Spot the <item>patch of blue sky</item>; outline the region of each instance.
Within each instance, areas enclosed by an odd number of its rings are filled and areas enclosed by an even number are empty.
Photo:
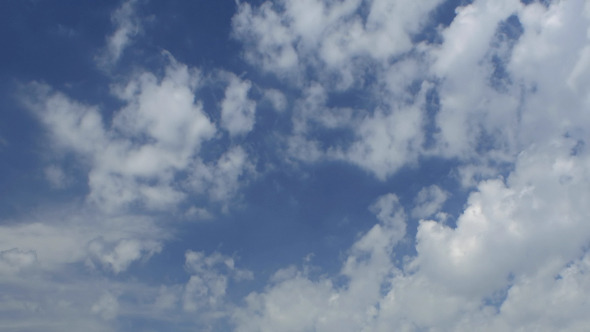
[[[428,15],[428,19],[425,23],[420,32],[412,36],[412,40],[414,43],[425,42],[433,44],[442,44],[442,37],[440,34],[440,30],[450,25],[456,15],[456,8],[467,5],[473,2],[473,0],[445,0],[440,4]]]
[[[514,83],[507,70],[506,67],[511,55],[514,46],[523,33],[523,28],[519,20],[517,15],[511,15],[505,20],[499,23],[494,37],[492,41],[491,53],[488,55],[489,61],[493,69],[490,75],[490,85],[495,89],[501,92],[505,92],[509,91],[510,87]]]

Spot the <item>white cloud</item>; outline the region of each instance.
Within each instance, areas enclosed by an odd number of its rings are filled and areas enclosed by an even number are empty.
[[[422,113],[419,107],[410,107],[404,109],[386,110],[376,110],[372,116],[365,118],[356,131],[358,139],[344,154],[342,158],[360,166],[374,173],[379,179],[384,180],[399,169],[409,163],[414,163],[418,156],[423,141],[422,124]]]
[[[127,269],[131,263],[140,259],[140,258],[147,259],[154,254],[160,252],[162,248],[161,242],[155,241],[142,241],[135,239],[122,239],[112,244],[106,243],[101,239],[93,239],[88,245],[88,250],[92,258],[94,258],[117,274]]]
[[[514,154],[515,142],[518,132],[518,105],[520,94],[518,87],[514,87],[506,93],[500,93],[491,86],[489,79],[493,72],[492,64],[486,57],[491,49],[505,47],[501,41],[498,45],[493,44],[494,37],[498,32],[498,25],[520,9],[522,5],[519,1],[477,1],[460,9],[450,26],[442,32],[443,44],[431,51],[435,61],[432,67],[432,72],[443,80],[440,89],[440,110],[436,116],[436,123],[440,131],[437,135],[437,144],[442,155],[469,158],[474,155],[480,144],[492,145],[494,150],[499,150],[505,153]],[[492,142],[485,142],[486,138]]]
[[[301,96],[294,105],[293,134],[287,140],[287,152],[290,157],[307,162],[329,159],[346,160],[367,170],[383,180],[405,165],[414,163],[420,154],[424,140],[423,133],[425,105],[424,98],[431,86],[425,82],[418,97],[408,96],[408,87],[427,73],[420,61],[405,60],[395,61],[390,60],[412,50],[411,38],[428,20],[427,15],[440,1],[431,1],[419,4],[409,1],[388,2],[382,1],[365,2],[354,0],[334,2],[310,0],[306,1],[281,1],[273,5],[268,2],[256,8],[247,3],[241,3],[233,22],[234,34],[244,42],[246,59],[299,88]],[[362,86],[369,97],[380,100],[378,108],[372,105],[370,109],[328,106],[332,93]],[[319,142],[311,137],[325,134],[331,130],[352,131],[354,142],[338,141],[334,144]],[[375,86],[365,85],[368,80],[376,80]]]
[[[134,203],[139,203],[149,210],[158,210],[172,208],[187,196],[173,183],[175,174],[186,171],[198,154],[201,143],[212,138],[217,130],[205,114],[200,103],[195,101],[195,93],[200,77],[198,71],[191,69],[169,57],[170,63],[161,79],[148,72],[140,73],[130,79],[127,83],[113,86],[113,91],[126,105],[114,114],[111,128],[107,127],[97,108],[80,104],[58,92],[53,92],[47,85],[33,84],[29,87],[30,93],[24,97],[30,108],[34,109],[47,128],[57,146],[80,154],[89,166],[88,180],[90,191],[87,200],[106,210],[116,211]]]
[[[0,328],[11,330],[116,330],[118,318],[141,317],[194,326],[208,325],[213,319],[230,320],[238,331],[390,331],[393,325],[400,330],[463,331],[588,330],[590,279],[589,241],[590,157],[584,145],[588,141],[590,5],[581,0],[524,4],[516,0],[489,1],[477,0],[459,9],[451,25],[439,28],[441,44],[411,42],[439,1],[269,1],[257,7],[242,1],[233,20],[234,36],[245,41],[245,59],[289,85],[291,96],[272,89],[260,93],[278,112],[276,118],[291,117],[292,131],[279,138],[288,157],[308,162],[342,160],[372,173],[384,185],[399,169],[429,157],[457,163],[458,182],[472,191],[456,221],[439,211],[451,194],[436,185],[423,188],[413,200],[412,217],[420,220],[414,243],[406,232],[406,215],[395,193],[380,196],[370,208],[378,221],[349,245],[337,274],[314,274],[307,266],[283,268],[238,303],[231,303],[232,282],[254,278],[251,271],[235,267],[234,258],[220,253],[185,252],[186,279],[156,286],[123,280],[130,268],[161,251],[172,230],[150,218],[130,214],[130,210],[172,212],[188,197],[206,197],[205,202],[190,202],[185,215],[210,219],[212,206],[234,204],[241,185],[257,175],[251,149],[235,143],[256,129],[256,91],[250,94],[253,83],[228,73],[224,98],[220,104],[220,133],[197,97],[202,80],[200,72],[171,59],[162,76],[140,70],[124,82],[112,85],[112,92],[124,105],[107,119],[98,107],[81,103],[43,84],[30,84],[24,100],[44,124],[55,150],[73,154],[88,173],[88,206],[5,222],[0,227],[0,317],[26,317],[21,323],[0,321]],[[133,16],[134,1],[129,1],[112,17],[118,29],[109,40],[108,60],[116,63],[139,28]],[[69,180],[59,164],[45,167],[46,179],[58,188]],[[359,106],[347,103],[354,90],[371,101]],[[502,31],[506,22],[519,22],[518,37]],[[344,131],[343,141],[323,138]],[[204,154],[203,145],[222,142]],[[430,105],[431,93],[440,100],[440,105]],[[55,324],[56,317],[72,326]]]
[[[141,27],[139,20],[135,15],[137,0],[126,0],[111,16],[111,20],[115,27],[115,31],[106,39],[107,45],[103,54],[96,58],[100,66],[109,66],[117,63],[125,50],[131,43],[133,37],[140,33]]]
[[[393,2],[384,0],[365,2],[358,0],[348,0],[336,2],[329,2],[318,0],[307,0],[303,1],[280,1],[276,3],[266,2],[255,9],[248,3],[240,3],[237,14],[233,18],[234,35],[245,42],[247,60],[280,77],[289,77],[296,83],[303,83],[306,65],[312,65],[317,76],[322,77],[335,72],[340,78],[331,82],[339,88],[345,88],[355,84],[354,75],[361,72],[362,65],[355,69],[359,57],[380,63],[412,49],[411,34],[417,32],[427,15],[440,1],[435,0],[417,3],[412,1],[401,1]]]
[[[198,159],[192,167],[192,172],[189,181],[190,186],[197,192],[206,193],[211,200],[217,202],[226,202],[235,195],[240,185],[244,184],[245,179],[247,176],[255,173],[254,166],[248,158],[247,154],[242,147],[232,147],[221,156],[217,161],[206,164]]]
[[[156,291],[134,280],[118,281],[109,278],[116,274],[124,274],[131,265],[140,261],[146,261],[161,248],[163,242],[171,237],[170,231],[157,225],[152,218],[134,216],[107,216],[84,207],[61,206],[30,213],[19,220],[4,220],[0,229],[0,287],[2,291],[0,298],[0,330],[62,331],[72,327],[87,331],[115,331],[116,318],[120,315],[135,315],[133,307],[135,298],[156,298]],[[154,315],[153,308],[137,308],[144,311]],[[102,246],[102,251],[95,250],[98,243]],[[123,294],[127,297],[122,301],[117,298]]]
[[[380,1],[345,1],[334,3],[316,0],[295,2],[283,1],[255,6],[241,2],[233,21],[234,34],[244,42],[246,59],[297,87],[301,95],[294,108],[293,133],[287,140],[287,153],[292,157],[308,162],[335,158],[345,160],[372,172],[380,179],[386,179],[402,167],[416,162],[421,155],[460,159],[465,162],[462,181],[467,186],[477,183],[477,179],[498,175],[497,165],[513,163],[517,154],[532,142],[545,139],[547,130],[552,132],[551,137],[580,129],[574,124],[587,122],[585,112],[578,111],[588,105],[584,82],[588,21],[583,1],[557,2],[547,7],[536,2],[526,6],[518,0],[494,1],[476,1],[457,9],[457,15],[449,26],[438,30],[442,39],[441,44],[411,44],[412,34],[418,33],[439,1],[425,3]],[[380,101],[380,106],[369,109],[330,107],[331,93],[359,87]],[[334,128],[353,130],[354,142],[334,143],[318,142],[315,134],[323,134]],[[440,109],[428,110],[426,99],[434,91],[440,101]],[[408,92],[413,83],[422,81],[422,88],[416,95]],[[571,110],[566,117],[557,118],[558,108]],[[428,121],[434,122],[429,133],[424,132]],[[431,146],[425,148],[426,138],[432,138]],[[412,57],[399,56],[411,51]],[[477,168],[468,165],[475,160]],[[559,89],[552,88],[560,80]],[[502,80],[502,87],[493,81]]]
[[[390,259],[394,247],[405,234],[405,215],[395,195],[389,194],[379,198],[371,207],[380,222],[372,228],[355,242],[342,266],[340,274],[347,280],[344,286],[337,286],[331,279],[324,277],[314,280],[303,272],[292,269],[277,272],[271,284],[261,293],[252,293],[247,296],[245,306],[236,310],[233,316],[236,326],[236,331],[303,331],[307,330],[324,331],[362,331],[378,312],[377,306],[387,279],[395,270],[393,263]]]
[[[550,141],[554,137],[570,132],[580,131],[581,125],[589,120],[587,112],[580,111],[588,107],[588,103],[585,84],[575,76],[583,70],[586,55],[585,48],[589,42],[587,31],[590,27],[590,18],[583,14],[585,6],[585,1],[559,1],[546,8],[537,4],[528,6],[522,12],[520,16],[524,29],[524,33],[519,42],[514,48],[513,56],[508,66],[511,72],[529,88],[522,115],[521,137],[526,144]]]
[[[530,148],[519,156],[516,167],[507,180],[487,180],[480,183],[477,190],[470,195],[467,205],[454,228],[432,221],[420,222],[416,242],[417,255],[406,260],[401,270],[395,269],[393,247],[405,234],[404,216],[394,195],[382,196],[371,208],[380,221],[353,244],[348,257],[343,261],[341,274],[348,278],[344,286],[335,286],[336,277],[323,276],[316,280],[297,270],[279,271],[282,277],[272,279],[263,292],[248,295],[244,306],[236,311],[233,317],[239,331],[307,330],[324,331],[387,331],[396,326],[403,330],[437,329],[459,331],[479,330],[502,331],[545,329],[584,330],[590,323],[585,314],[586,306],[582,298],[590,283],[585,272],[588,268],[588,254],[584,252],[590,233],[585,221],[588,215],[585,202],[590,198],[587,154],[572,156],[569,151],[576,142],[570,139],[555,140],[550,146]],[[559,309],[553,307],[552,303],[559,303]]]
[[[420,190],[414,200],[415,207],[412,209],[411,213],[412,217],[421,219],[429,217],[439,212],[442,206],[447,199],[450,194],[439,187],[435,185],[431,185]]]
[[[163,77],[159,78],[149,72],[141,72],[133,76],[125,84],[112,85],[112,92],[126,104],[114,113],[110,127],[106,124],[97,108],[81,104],[42,84],[31,84],[28,88],[28,94],[23,97],[26,104],[33,109],[48,129],[56,148],[79,154],[88,169],[88,182],[90,190],[87,200],[94,205],[107,211],[121,211],[136,203],[146,210],[165,210],[174,208],[193,192],[208,194],[210,199],[220,202],[231,198],[239,189],[239,180],[253,172],[253,166],[244,150],[238,145],[223,153],[216,163],[204,165],[199,156],[201,143],[215,139],[216,128],[204,111],[201,103],[196,98],[196,92],[202,80],[199,71],[177,62],[169,54],[165,53],[170,62]],[[233,135],[244,134],[251,130],[254,123],[255,103],[247,98],[246,94],[251,84],[238,78],[232,74],[221,109],[223,126]],[[62,185],[64,179],[56,166],[51,166],[45,172],[54,185]],[[191,186],[185,186],[180,174],[195,174],[190,178]]]
[[[229,84],[225,91],[225,95],[224,99],[221,103],[221,126],[229,132],[231,136],[242,135],[246,134],[253,129],[255,122],[255,118],[256,102],[248,98],[248,93],[251,87],[251,82],[243,80],[232,74],[231,73],[229,80]]]

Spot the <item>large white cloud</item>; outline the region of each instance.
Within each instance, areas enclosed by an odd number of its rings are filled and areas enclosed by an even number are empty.
[[[175,214],[186,207],[188,218],[211,218],[214,208],[210,203],[220,204],[224,212],[237,202],[233,199],[248,176],[254,174],[254,166],[245,149],[236,142],[229,147],[219,143],[218,154],[209,153],[205,159],[201,154],[202,144],[220,139],[220,134],[197,96],[202,81],[201,72],[176,61],[168,52],[162,54],[167,63],[160,75],[141,69],[129,77],[111,84],[111,92],[124,105],[110,113],[78,101],[44,83],[32,83],[23,87],[19,98],[43,124],[43,133],[48,139],[46,145],[52,152],[44,174],[54,190],[62,190],[75,181],[62,165],[71,156],[76,168],[87,178],[88,190],[85,200],[71,206],[58,205],[43,207],[39,212],[19,216],[11,222],[2,222],[0,240],[0,280],[5,306],[0,308],[1,328],[57,331],[66,329],[56,321],[70,322],[73,328],[91,331],[120,330],[118,317],[148,317],[162,320],[172,311],[180,311],[179,298],[185,299],[178,321],[201,325],[200,318],[193,317],[191,308],[207,308],[201,317],[219,317],[218,311],[227,310],[221,305],[226,286],[217,282],[217,278],[226,278],[222,273],[212,274],[216,263],[205,265],[207,269],[197,269],[196,261],[187,262],[188,282],[165,285],[146,285],[135,279],[127,280],[129,271],[161,252],[166,242],[175,236],[174,223],[162,217],[162,213]],[[233,280],[251,279],[251,272],[234,267],[232,258],[216,254],[229,264],[225,272],[233,273]],[[204,287],[220,299],[214,306],[211,299],[198,295]],[[23,317],[22,323],[8,324],[5,317]],[[189,204],[181,205],[189,195],[196,199]],[[199,278],[206,281],[203,287],[198,282]],[[32,285],[37,291],[30,292]]]
[[[169,54],[165,53],[170,62],[163,77],[159,78],[147,71],[138,73],[124,83],[113,85],[113,93],[125,103],[124,107],[115,112],[110,122],[103,118],[98,108],[77,102],[43,84],[31,84],[23,99],[45,124],[55,146],[60,150],[78,155],[88,169],[89,202],[107,211],[117,211],[136,204],[147,210],[167,210],[175,207],[191,193],[207,193],[209,197],[216,201],[228,200],[236,193],[241,175],[253,172],[253,167],[244,149],[235,145],[219,157],[219,161],[210,165],[202,160],[199,153],[203,142],[215,140],[216,126],[203,110],[202,103],[196,100],[196,91],[201,83],[201,77],[199,71],[177,62]],[[244,100],[250,83],[241,82],[236,76],[230,76],[230,84],[226,92],[228,96],[221,104],[221,124],[232,135],[243,134],[253,128],[255,102]],[[47,170],[48,179],[55,186],[60,184],[60,169],[54,165]],[[185,180],[179,174],[185,174]]]
[[[570,152],[576,141],[564,138],[544,147],[531,148],[520,154],[514,171],[505,181],[498,179],[482,181],[469,198],[467,206],[453,227],[433,221],[422,221],[418,228],[416,257],[407,257],[401,269],[396,268],[393,247],[405,234],[405,216],[394,195],[384,196],[371,208],[381,221],[355,242],[348,257],[342,263],[341,275],[347,278],[343,286],[338,284],[339,276],[311,279],[303,270],[293,269],[280,271],[263,292],[250,294],[246,299],[246,306],[233,314],[238,331],[308,330],[323,331],[388,331],[394,325],[404,330],[486,330],[505,331],[539,329],[546,330],[584,330],[590,323],[585,313],[587,305],[581,299],[590,282],[585,272],[588,268],[588,256],[584,251],[590,238],[590,229],[586,222],[590,214],[585,203],[590,197],[587,152],[573,156]],[[559,307],[553,307],[552,303],[559,303]]]
[[[416,52],[424,52],[413,70],[409,63],[395,62],[388,67],[395,76],[376,75],[378,83],[393,82],[386,90],[369,90],[373,95],[385,96],[383,106],[370,111],[329,107],[331,88],[320,74],[315,77],[319,83],[301,83],[302,93],[293,115],[294,131],[288,153],[308,162],[338,157],[369,170],[383,180],[405,165],[412,164],[420,155],[455,158],[463,165],[457,169],[462,185],[475,186],[461,215],[451,224],[423,220],[418,227],[415,257],[407,257],[398,271],[391,250],[382,255],[366,254],[363,273],[355,274],[358,262],[353,253],[343,261],[341,275],[312,278],[303,270],[291,268],[277,272],[264,291],[248,295],[245,306],[234,314],[237,331],[389,331],[393,325],[402,330],[512,331],[517,330],[586,330],[590,323],[584,313],[588,306],[582,299],[589,285],[587,245],[590,235],[586,222],[590,214],[585,204],[588,199],[588,155],[583,146],[588,139],[587,90],[589,7],[584,1],[557,1],[546,4],[512,1],[477,1],[458,9],[452,24],[441,30],[442,44],[414,45]],[[288,72],[301,80],[300,64],[324,60],[304,45],[320,45],[334,37],[325,31],[338,31],[338,25],[328,20],[331,6],[323,2],[304,2],[296,4],[264,5],[257,11],[244,4],[233,23],[237,33],[257,34],[257,25],[278,25],[285,37],[263,44],[247,43],[248,52],[262,55],[257,65],[280,76]],[[418,218],[436,215],[448,194],[436,186],[419,193],[411,214]],[[431,80],[441,102],[435,115],[428,114],[425,104],[427,88],[405,100],[403,73],[410,79]],[[323,131],[342,127],[356,134],[351,145],[326,147],[313,133],[319,123]],[[383,233],[379,224],[354,243],[352,248],[379,246]],[[303,5],[329,26],[297,23]],[[289,50],[289,66],[279,66],[263,56],[277,50]],[[423,146],[427,133],[422,126],[427,116],[434,118],[434,145]],[[376,291],[365,285],[363,295],[350,291],[372,275],[371,285],[381,287]],[[343,47],[337,54],[345,71],[355,61],[348,61]],[[342,11],[342,22],[355,15]],[[362,24],[347,30],[362,33]],[[371,58],[378,59],[379,47],[374,48]],[[379,256],[384,259],[374,266],[370,263]],[[368,8],[376,8],[382,2],[374,1]],[[342,274],[349,278],[340,286]],[[335,90],[352,87],[346,83]],[[342,305],[354,300],[355,306]],[[392,9],[398,3],[388,2]]]
[[[310,78],[319,77],[327,78],[332,74],[338,75],[339,79],[330,81],[337,87],[345,88],[357,83],[355,75],[362,73],[364,60],[381,64],[392,58],[412,49],[412,37],[428,19],[427,15],[440,1],[425,1],[418,3],[411,1],[389,1],[385,0],[369,1],[354,0],[336,1],[309,0],[301,1],[280,1],[273,2],[267,1],[257,8],[245,2],[239,4],[238,12],[233,19],[234,34],[238,38],[245,41],[246,59],[252,63],[281,77],[287,76],[299,84],[304,83],[303,79],[307,78],[306,65],[315,68]]]

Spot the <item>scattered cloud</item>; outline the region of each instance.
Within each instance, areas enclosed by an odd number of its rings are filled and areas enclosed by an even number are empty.
[[[45,177],[22,186],[23,193],[37,186],[60,196],[29,204],[27,214],[12,206],[0,205],[0,329],[36,331],[119,331],[153,325],[153,330],[268,331],[390,331],[393,325],[403,331],[447,331],[590,330],[589,305],[584,295],[590,292],[589,216],[590,186],[589,124],[590,90],[590,5],[582,0],[561,1],[477,0],[457,5],[448,1],[279,0],[260,3],[237,1],[231,24],[231,37],[241,48],[227,68],[207,68],[194,53],[177,57],[157,46],[158,54],[115,77],[100,71],[103,94],[86,94],[50,79],[23,84],[18,97],[41,127],[32,143],[24,143],[21,150],[36,156],[42,144],[44,158],[27,160]],[[136,0],[124,1],[113,13],[104,51],[95,59],[102,68],[111,68],[124,57],[152,52],[125,53],[146,35]],[[18,137],[0,136],[1,152],[20,148]],[[329,236],[337,247],[327,255],[317,239]],[[284,252],[297,253],[301,245],[306,251],[301,266]],[[187,39],[176,36],[167,45],[188,45]],[[448,179],[431,179],[442,168]],[[208,223],[183,223],[186,219],[212,220]],[[141,2],[146,14],[157,7]],[[319,182],[337,188],[316,187]]]

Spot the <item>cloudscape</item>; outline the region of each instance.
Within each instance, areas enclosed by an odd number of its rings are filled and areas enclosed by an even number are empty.
[[[367,331],[590,331],[590,153],[586,145],[590,138],[590,2],[582,0],[173,0],[46,1],[26,0],[1,3],[0,141],[0,331],[307,331],[328,332]]]

